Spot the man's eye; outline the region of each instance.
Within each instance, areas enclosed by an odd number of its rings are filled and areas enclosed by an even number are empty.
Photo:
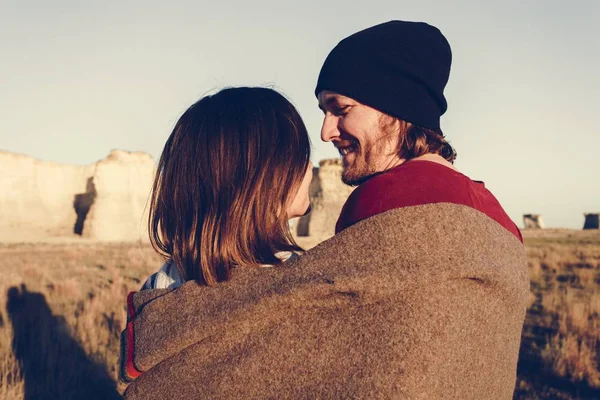
[[[348,105],[337,108],[334,112],[334,114],[339,115],[343,115],[347,113],[351,107]]]

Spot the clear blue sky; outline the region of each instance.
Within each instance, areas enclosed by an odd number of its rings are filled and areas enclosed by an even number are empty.
[[[452,45],[454,61],[446,93],[450,108],[441,121],[444,131],[458,151],[457,168],[474,179],[484,180],[519,225],[522,213],[542,213],[548,226],[581,228],[585,211],[600,211],[600,130],[597,125],[600,103],[600,1],[401,1],[320,2],[264,1],[64,1],[0,0],[0,149],[67,163],[87,164],[105,157],[112,148],[147,151],[157,158],[176,120],[189,105],[211,89],[237,85],[272,85],[292,99],[305,120],[314,144],[313,161],[338,156],[331,145],[319,142],[319,134],[322,117],[312,93],[321,64],[334,45],[345,36],[372,25],[394,19],[425,21],[439,27]]]

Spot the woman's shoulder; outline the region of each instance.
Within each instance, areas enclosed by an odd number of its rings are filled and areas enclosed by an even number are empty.
[[[291,261],[299,257],[301,255],[297,252],[291,251],[281,251],[277,253],[274,255],[282,261],[282,262],[286,262]]]
[[[169,260],[164,263],[160,269],[149,277],[143,285],[141,290],[154,289],[173,289],[182,285],[185,281],[179,272],[175,264],[172,260]]]
[[[300,256],[300,253],[293,251],[280,251],[274,254],[283,263],[289,262],[293,260],[294,260]],[[265,267],[273,267],[273,265],[267,264],[263,264],[260,266]]]
[[[141,289],[141,290],[156,289],[174,289],[179,287],[185,283],[184,277],[182,277],[173,260],[167,260],[158,271],[154,273],[146,280]],[[275,254],[282,262],[289,262],[299,257],[298,252],[288,251],[282,251]],[[263,267],[270,267],[273,265],[263,265]]]

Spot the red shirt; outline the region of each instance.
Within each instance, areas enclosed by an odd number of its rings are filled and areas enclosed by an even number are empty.
[[[496,221],[523,242],[521,233],[517,226],[508,216],[498,201],[482,182],[473,180],[453,169],[434,162],[420,160],[407,162],[373,177],[358,187],[348,198],[342,210],[336,225],[336,233],[362,220],[383,212],[393,209],[435,203],[450,203],[468,206],[480,211]]]

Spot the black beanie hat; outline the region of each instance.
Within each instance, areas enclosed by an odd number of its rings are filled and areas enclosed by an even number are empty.
[[[449,77],[451,62],[451,49],[447,40],[437,28],[422,22],[390,21],[364,30],[354,34],[341,41],[330,53],[324,63],[320,73],[315,91],[315,96],[325,89],[347,96],[387,114],[426,128],[440,132],[440,116],[447,110],[447,103],[443,91]]]

